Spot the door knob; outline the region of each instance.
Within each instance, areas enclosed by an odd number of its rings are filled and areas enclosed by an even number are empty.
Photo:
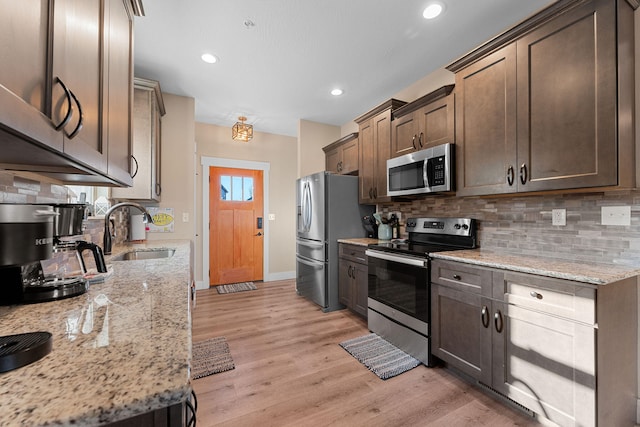
[[[259,232],[254,236],[262,236],[262,234],[263,233]]]

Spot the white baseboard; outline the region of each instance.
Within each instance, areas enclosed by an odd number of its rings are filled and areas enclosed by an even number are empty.
[[[264,282],[293,279],[297,276],[295,271],[290,271],[286,272],[271,273],[266,275],[264,279]],[[209,285],[204,281],[196,281],[196,290],[201,290],[208,289]]]
[[[637,398],[636,413],[636,425],[640,425],[640,398]]]
[[[265,276],[264,281],[267,282],[281,280],[295,279],[296,275],[296,271],[289,271],[287,272],[270,273]]]

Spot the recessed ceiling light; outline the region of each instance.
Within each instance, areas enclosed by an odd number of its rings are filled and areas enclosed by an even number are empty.
[[[206,53],[201,56],[201,59],[205,62],[212,64],[217,62],[218,60],[218,58],[214,55]]]
[[[438,3],[432,3],[425,8],[423,12],[423,17],[426,19],[433,19],[440,15],[442,13],[443,9],[443,5]]]
[[[336,89],[331,90],[331,95],[335,96],[339,96],[343,94],[343,90],[338,88],[334,88]]]

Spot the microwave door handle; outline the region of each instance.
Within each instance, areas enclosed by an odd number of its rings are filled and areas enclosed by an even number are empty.
[[[425,184],[425,188],[429,189],[431,187],[430,180],[430,179],[433,175],[433,166],[431,160],[432,159],[426,159],[424,160],[423,171],[423,179]]]

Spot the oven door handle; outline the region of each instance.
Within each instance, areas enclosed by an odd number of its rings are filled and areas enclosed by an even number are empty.
[[[415,258],[395,255],[384,252],[381,252],[367,249],[365,252],[366,255],[371,257],[404,264],[425,268],[427,267],[426,260],[422,259]]]

